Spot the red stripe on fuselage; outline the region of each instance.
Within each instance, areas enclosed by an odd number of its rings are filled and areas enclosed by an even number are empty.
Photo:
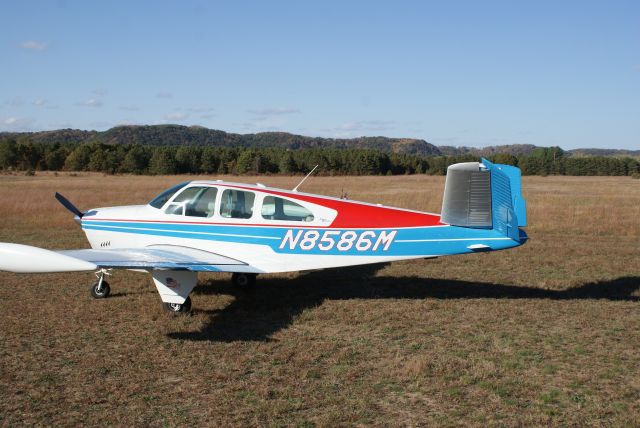
[[[337,211],[337,216],[329,227],[336,228],[378,228],[411,227],[444,225],[440,221],[440,216],[432,214],[408,211],[401,209],[371,205],[352,201],[291,193],[266,189],[222,184],[223,186],[267,193],[317,204]]]

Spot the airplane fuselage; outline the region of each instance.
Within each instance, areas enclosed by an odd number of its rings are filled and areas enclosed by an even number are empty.
[[[93,249],[140,248],[161,245],[169,245],[198,249],[248,263],[239,263],[234,271],[258,273],[295,271],[354,265],[505,249],[521,245],[522,241],[512,239],[492,229],[473,229],[442,224],[439,215],[278,189],[215,181],[193,181],[185,185],[158,207],[147,205],[91,209],[81,220],[82,227]],[[208,200],[203,202],[189,200],[180,196],[187,192],[195,198],[209,195]],[[240,199],[242,206],[240,212],[228,208]]]

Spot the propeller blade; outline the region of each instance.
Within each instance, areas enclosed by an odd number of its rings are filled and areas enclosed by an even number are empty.
[[[55,198],[68,210],[80,218],[82,218],[85,213],[81,211],[76,207],[67,199],[62,195],[60,193],[56,192],[55,194]]]

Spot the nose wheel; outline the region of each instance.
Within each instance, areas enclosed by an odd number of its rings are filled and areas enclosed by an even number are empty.
[[[92,284],[90,291],[93,298],[100,299],[107,298],[110,293],[110,287],[107,281],[104,279],[105,275],[110,275],[106,270],[103,269],[95,273],[98,280]]]

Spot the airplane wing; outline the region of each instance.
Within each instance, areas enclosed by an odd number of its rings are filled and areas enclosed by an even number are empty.
[[[169,245],[156,245],[142,248],[118,249],[89,249],[54,251],[18,244],[0,243],[0,270],[20,273],[86,271],[95,270],[102,268],[167,270],[186,270],[196,272],[237,272],[258,273],[261,272],[242,261],[217,254],[189,247]]]

